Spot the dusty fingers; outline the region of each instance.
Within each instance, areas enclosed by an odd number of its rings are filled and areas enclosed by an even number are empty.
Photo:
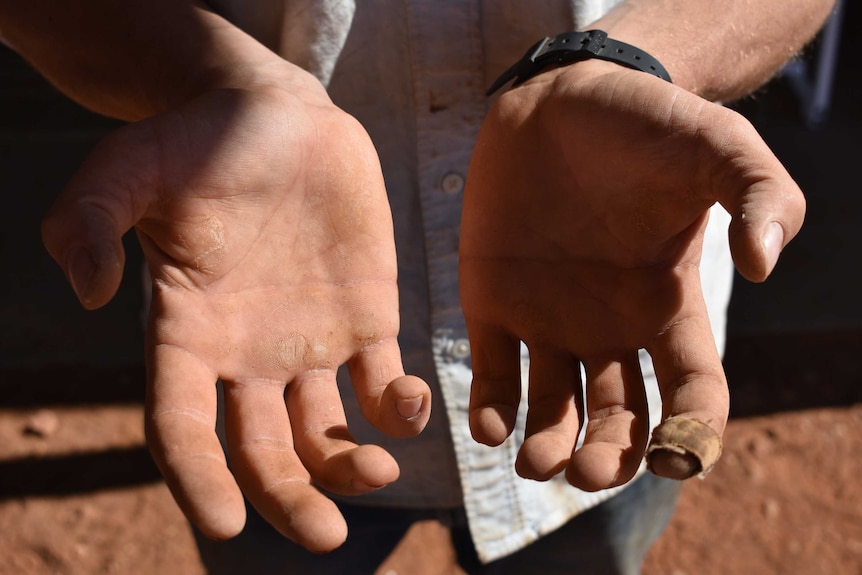
[[[663,421],[653,432],[646,454],[648,468],[657,475],[681,480],[697,475],[703,476],[710,471],[720,457],[722,448],[721,437],[729,415],[729,393],[720,357],[714,342],[705,310],[678,321],[662,334],[648,350],[652,358],[662,397],[663,409]]]

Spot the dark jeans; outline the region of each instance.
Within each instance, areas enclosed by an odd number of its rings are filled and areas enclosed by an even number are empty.
[[[469,573],[485,575],[547,575],[562,574],[633,575],[638,573],[646,553],[665,527],[676,503],[681,483],[645,474],[618,495],[574,518],[559,529],[514,554],[486,565],[481,565],[474,551],[463,509],[441,510],[408,510],[339,505],[349,525],[349,538],[339,549],[324,555],[312,554],[284,539],[250,507],[246,528],[237,538],[224,542],[215,542],[195,533],[200,553],[209,574],[267,575],[271,574],[356,575],[371,575],[395,547],[413,522],[436,518],[451,528],[452,538],[462,568]]]

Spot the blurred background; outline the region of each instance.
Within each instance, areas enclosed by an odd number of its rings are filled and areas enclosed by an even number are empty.
[[[862,236],[862,193],[856,172],[862,162],[862,83],[856,58],[862,57],[859,3],[847,3],[799,60],[750,99],[732,106],[748,117],[798,182],[808,197],[808,214],[802,232],[786,250],[772,278],[758,286],[737,277],[730,310],[726,364],[733,405],[724,456],[708,480],[687,483],[677,516],[644,567],[650,574],[769,573],[862,574],[862,464],[858,455],[862,442]],[[0,185],[5,203],[0,212],[0,440],[0,573],[200,573],[189,530],[166,490],[144,446],[141,419],[143,395],[141,253],[133,234],[126,238],[126,275],[117,297],[103,309],[87,313],[78,306],[59,269],[42,247],[38,224],[54,197],[100,137],[121,124],[89,113],[61,96],[11,51],[0,48]]]

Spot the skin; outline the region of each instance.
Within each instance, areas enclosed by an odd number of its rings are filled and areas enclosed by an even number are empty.
[[[702,298],[698,267],[708,208],[718,200],[734,217],[731,234],[736,264],[750,279],[763,280],[772,268],[778,249],[801,227],[804,204],[801,191],[751,127],[742,117],[650,75],[592,62],[588,70],[562,69],[505,94],[488,116],[477,143],[465,193],[460,271],[461,294],[473,346],[474,380],[471,399],[471,428],[477,441],[498,445],[512,430],[519,395],[518,340],[526,342],[532,358],[527,437],[519,455],[517,470],[526,477],[544,480],[564,469],[572,484],[591,491],[622,484],[633,476],[644,454],[648,437],[648,415],[636,350],[644,348],[652,355],[664,403],[664,417],[683,416],[705,422],[720,436],[729,410],[727,387]],[[585,366],[587,427],[584,447],[573,453],[584,403],[576,392],[579,362]],[[498,157],[523,158],[523,162],[494,163]],[[582,133],[602,134],[600,146]],[[594,98],[595,93],[613,94],[615,101]],[[550,204],[558,207],[551,213],[538,207]],[[514,130],[518,138],[501,137]]]
[[[531,359],[526,438],[515,465],[520,476],[544,481],[564,469],[570,483],[589,492],[620,485],[634,477],[647,448],[650,424],[636,350],[645,348],[652,357],[663,401],[663,418],[680,417],[701,422],[715,434],[701,434],[699,440],[719,443],[730,411],[727,385],[703,301],[698,268],[709,208],[718,201],[732,216],[730,242],[736,268],[750,281],[765,281],[783,248],[800,230],[806,206],[802,192],[745,118],[704,98],[729,100],[748,93],[767,79],[822,23],[830,3],[798,2],[806,17],[789,24],[777,6],[762,5],[762,20],[733,17],[751,9],[746,1],[726,4],[636,0],[623,3],[591,26],[652,53],[668,70],[675,84],[607,62],[594,60],[546,71],[499,97],[486,117],[475,148],[465,192],[460,249],[460,292],[473,350],[474,377],[470,403],[470,426],[475,440],[497,446],[513,431],[520,396],[519,341],[526,342]],[[652,471],[680,480],[697,472],[689,456],[658,453]],[[719,51],[700,31],[715,28],[710,22],[730,22],[737,43]],[[588,420],[583,448],[574,448],[585,415]],[[745,43],[758,21],[758,50]],[[580,364],[586,373],[586,398],[580,395]]]
[[[101,143],[60,196],[44,222],[43,235],[49,251],[65,268],[84,305],[97,308],[113,294],[122,268],[121,235],[134,225],[153,277],[152,309],[147,333],[148,394],[145,427],[150,448],[183,512],[209,536],[223,539],[239,533],[245,521],[241,492],[284,535],[314,550],[328,550],[342,543],[347,530],[335,506],[315,488],[315,484],[348,496],[382,487],[398,478],[398,463],[377,446],[357,446],[348,433],[335,378],[338,366],[347,363],[365,416],[385,433],[405,438],[422,430],[430,413],[430,393],[424,381],[404,374],[396,338],[399,326],[395,258],[391,224],[379,166],[367,136],[356,122],[330,104],[322,90],[314,97],[272,89],[252,91],[225,90],[210,92],[175,110],[126,127]],[[215,430],[217,378],[225,383],[227,437],[233,475],[229,472]]]
[[[336,548],[347,536],[343,517],[315,485],[348,495],[379,488],[398,478],[397,463],[379,447],[355,445],[349,435],[335,384],[335,369],[347,363],[368,421],[392,436],[407,437],[422,431],[431,408],[426,383],[404,373],[397,344],[398,304],[392,224],[375,149],[360,124],[332,104],[321,85],[195,1],[0,1],[0,31],[4,39],[58,88],[89,109],[132,122],[100,143],[60,195],[43,222],[43,239],[86,309],[99,308],[113,297],[124,265],[121,236],[132,228],[139,235],[153,280],[153,303],[147,335],[148,392],[146,426],[150,449],[181,508],[203,533],[215,538],[233,537],[244,526],[243,494],[284,535],[316,553]],[[674,85],[603,62],[586,62],[545,73],[498,99],[482,128],[468,178],[462,226],[461,291],[477,370],[470,406],[473,434],[482,443],[497,444],[511,431],[516,395],[517,339],[525,340],[533,356],[527,440],[518,458],[518,473],[540,480],[564,468],[571,483],[591,490],[630,478],[646,447],[643,387],[633,354],[641,346],[653,353],[667,413],[699,419],[721,434],[727,415],[726,384],[706,319],[697,272],[706,209],[717,200],[735,217],[730,232],[736,265],[746,277],[761,282],[803,221],[804,201],[795,184],[745,120],[703,99],[739,96],[759,84],[818,30],[830,3],[801,0],[779,11],[769,3],[628,1],[595,25],[658,56],[678,83]],[[587,370],[588,444],[572,455],[582,405],[573,393],[580,361]],[[230,471],[215,433],[216,379],[224,380]],[[734,58],[714,56],[733,36]],[[668,46],[700,47],[693,52],[667,50]],[[671,27],[678,42],[662,42]]]

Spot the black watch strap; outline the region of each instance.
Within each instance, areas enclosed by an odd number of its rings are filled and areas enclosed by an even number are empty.
[[[515,86],[536,75],[546,67],[557,65],[563,65],[594,58],[610,61],[631,68],[652,74],[671,83],[671,78],[659,61],[647,53],[631,45],[608,38],[607,33],[601,30],[589,30],[591,31],[563,33],[552,38],[544,38],[529,49],[522,59],[517,62],[499,77],[487,91],[486,95],[492,94],[513,79]]]

